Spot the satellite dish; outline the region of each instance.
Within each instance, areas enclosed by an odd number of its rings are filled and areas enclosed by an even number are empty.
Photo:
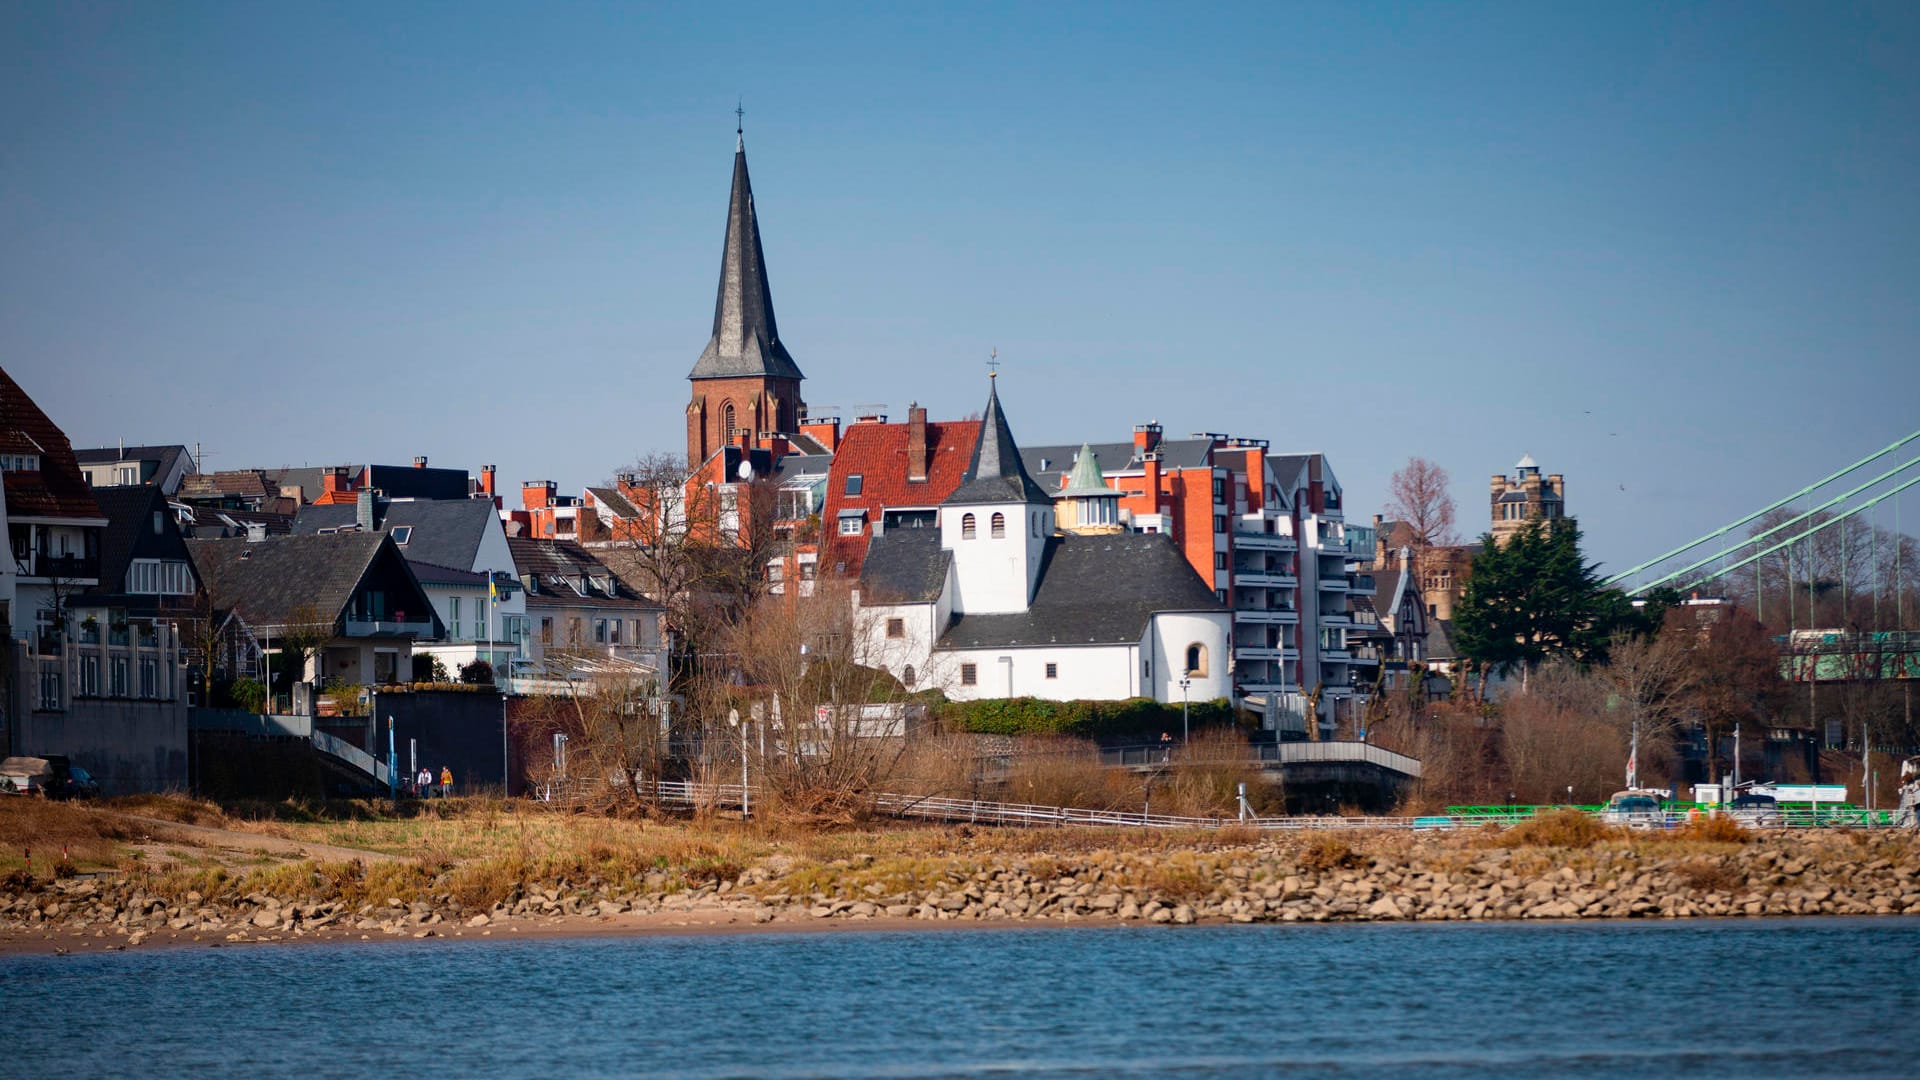
[[[742,481],[751,481],[753,478],[753,470],[750,461],[743,459],[738,466],[737,473],[738,479]]]

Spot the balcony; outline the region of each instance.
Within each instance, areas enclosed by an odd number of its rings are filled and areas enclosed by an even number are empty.
[[[433,625],[431,621],[409,621],[375,620],[349,618],[344,621],[343,636],[350,638],[383,637],[412,637],[418,639],[431,639],[433,635]]]
[[[1349,584],[1343,575],[1330,577],[1322,576],[1318,582],[1318,587],[1321,591],[1330,592],[1349,592]]]
[[[1251,624],[1290,624],[1299,622],[1298,610],[1290,608],[1260,608],[1244,607],[1235,609],[1233,613],[1235,621]]]
[[[1253,661],[1280,661],[1284,659],[1285,650],[1280,647],[1270,647],[1262,645],[1249,645],[1245,646],[1235,644],[1233,653],[1236,660]]]
[[[1296,550],[1297,544],[1292,537],[1278,534],[1261,532],[1236,530],[1233,534],[1234,546],[1246,550],[1277,551],[1288,552]]]
[[[98,582],[99,562],[97,558],[88,558],[77,555],[58,555],[37,552],[24,555],[16,553],[16,571],[21,577],[71,581]]]
[[[1373,574],[1357,574],[1352,576],[1349,582],[1349,591],[1356,594],[1365,595],[1376,595],[1377,591]]]
[[[1233,582],[1236,587],[1292,588],[1297,586],[1297,578],[1284,572],[1252,569],[1236,569],[1233,573]]]
[[[1353,620],[1351,612],[1342,610],[1336,611],[1321,611],[1318,615],[1318,621],[1321,625],[1331,627],[1344,627],[1353,625]]]

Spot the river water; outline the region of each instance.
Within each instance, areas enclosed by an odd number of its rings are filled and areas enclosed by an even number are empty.
[[[1912,1077],[1920,1074],[1920,918],[1542,924],[1127,927],[251,946],[0,959],[0,1015],[9,1035],[0,1075],[414,1076],[579,1076],[790,1077],[1403,1076]]]

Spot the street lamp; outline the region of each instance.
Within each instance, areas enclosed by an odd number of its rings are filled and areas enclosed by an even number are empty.
[[[1177,681],[1182,693],[1183,745],[1189,741],[1190,732],[1189,721],[1188,691],[1191,684],[1191,677],[1184,676]]]
[[[731,728],[737,729],[741,751],[742,778],[741,809],[743,820],[750,817],[748,787],[748,750],[746,733],[738,709],[729,709],[728,722]]]

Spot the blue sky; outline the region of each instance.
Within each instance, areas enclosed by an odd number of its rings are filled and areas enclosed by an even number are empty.
[[[575,491],[647,451],[684,448],[685,377],[709,332],[739,98],[780,324],[815,407],[926,404],[937,418],[979,410],[988,348],[999,347],[1008,417],[1028,443],[1124,437],[1135,422],[1248,435],[1329,454],[1356,518],[1379,509],[1389,472],[1417,453],[1451,470],[1466,532],[1486,527],[1485,480],[1527,453],[1564,474],[1593,555],[1619,568],[1729,521],[1920,426],[1920,9],[1912,5],[791,5],[11,4],[0,13],[0,361],[79,443],[203,443],[210,468],[358,461],[500,467],[503,484],[550,478]]]

